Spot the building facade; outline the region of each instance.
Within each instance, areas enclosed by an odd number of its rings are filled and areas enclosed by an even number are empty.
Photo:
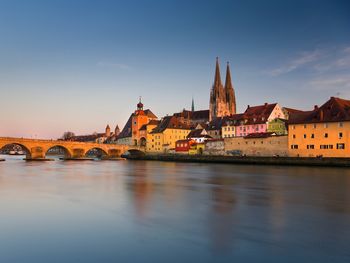
[[[320,107],[315,106],[314,110],[300,113],[291,114],[288,123],[288,141],[289,155],[295,157],[350,157],[350,100],[346,100],[338,98],[333,97]]]
[[[170,151],[175,151],[176,141],[180,140],[184,140],[190,132],[191,130],[189,125],[181,121],[181,119],[174,116],[166,116],[160,121],[159,125],[150,132],[150,138],[147,142],[147,151],[155,153],[167,153]]]
[[[268,123],[269,123],[278,118],[285,119],[285,114],[281,107],[276,103],[271,104],[265,103],[265,104],[252,107],[248,105],[247,109],[243,114],[241,120],[239,120],[236,129],[236,137],[244,137],[250,134],[255,133],[264,133],[268,132]]]

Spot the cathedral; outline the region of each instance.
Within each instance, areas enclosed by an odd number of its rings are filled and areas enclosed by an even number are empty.
[[[216,67],[215,74],[214,83],[211,90],[210,96],[209,117],[210,121],[218,117],[228,116],[236,113],[236,103],[235,92],[232,83],[230,70],[229,63],[227,63],[226,77],[225,82],[225,86],[223,86],[221,80],[219,62],[217,57],[216,59]]]

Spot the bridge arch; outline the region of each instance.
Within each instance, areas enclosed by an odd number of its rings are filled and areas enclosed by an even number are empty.
[[[92,154],[92,155],[96,154],[94,155],[98,158],[102,158],[104,156],[108,156],[108,152],[102,148],[97,146],[98,147],[93,147],[86,150],[85,155],[85,157],[87,157]],[[94,150],[95,152],[95,153],[93,152]]]
[[[20,146],[25,153],[26,157],[26,158],[30,159],[31,157],[31,152],[30,147],[24,144],[16,142],[17,141],[12,141],[14,142],[6,142],[5,144],[1,144],[0,146],[0,150],[2,150],[8,146],[15,145]]]
[[[49,154],[51,150],[55,149],[55,148],[60,150],[63,151],[63,154],[65,158],[71,158],[73,156],[72,151],[68,148],[62,145],[58,144],[54,145],[53,145],[49,147],[45,150],[45,155]],[[58,155],[61,155],[59,152]]]

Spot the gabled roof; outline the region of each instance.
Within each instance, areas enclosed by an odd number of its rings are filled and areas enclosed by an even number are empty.
[[[177,113],[172,114],[177,117],[183,117],[187,119],[194,120],[192,121],[201,120],[209,120],[209,110],[202,110],[194,111],[182,110],[184,111]]]
[[[234,114],[230,116],[226,117],[222,125],[222,126],[237,125],[239,120],[240,121],[243,120],[244,116],[244,114],[243,113],[239,114]]]
[[[289,121],[290,124],[307,123],[329,122],[350,121],[350,100],[341,99],[341,98],[332,97],[320,107],[315,106],[314,110],[300,113],[291,114]]]
[[[153,119],[157,119],[157,116],[149,109],[145,109],[147,110],[144,110],[145,115],[150,118]]]
[[[118,139],[122,138],[131,137],[132,135],[132,120],[133,114],[131,114],[128,120],[123,129],[118,136]]]
[[[159,120],[155,120],[154,119],[150,120],[147,124],[142,125],[140,129],[139,128],[140,132],[142,130],[147,130],[147,126],[152,125],[154,126],[155,125],[157,126],[160,122]]]
[[[204,129],[193,129],[195,130],[191,130],[191,131],[187,136],[187,138],[212,138],[211,136],[207,135],[206,130]]]
[[[180,121],[180,119],[174,116],[167,116],[162,119],[157,127],[153,129],[154,130],[150,133],[160,133],[167,129],[190,129],[190,126],[187,124]]]
[[[266,103],[265,104],[256,106],[248,106],[245,112],[244,113],[245,117],[248,118],[256,116],[260,116],[263,115],[269,117],[277,104],[277,103],[270,104]]]
[[[159,125],[160,121],[161,120],[157,120],[153,119],[149,121],[147,125]]]
[[[227,121],[228,117],[217,117],[219,118],[214,118],[208,125],[208,130],[221,130],[221,128],[225,121],[226,119]]]
[[[284,107],[282,108],[289,114],[297,113],[300,112],[304,112],[301,110],[292,108]]]
[[[250,107],[249,105],[244,113],[244,120],[245,120],[244,124],[248,125],[255,124],[261,124],[266,123],[277,104],[277,103],[270,104],[266,103],[265,104],[256,106],[255,106]]]

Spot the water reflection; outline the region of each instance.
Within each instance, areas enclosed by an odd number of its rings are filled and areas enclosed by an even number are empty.
[[[127,261],[206,262],[255,262],[263,260],[270,262],[296,262],[308,260],[322,262],[349,262],[350,226],[350,169],[258,166],[237,166],[231,165],[117,161],[28,163],[12,157],[6,161],[0,164],[0,232],[0,262],[76,262],[76,258],[85,262]]]

